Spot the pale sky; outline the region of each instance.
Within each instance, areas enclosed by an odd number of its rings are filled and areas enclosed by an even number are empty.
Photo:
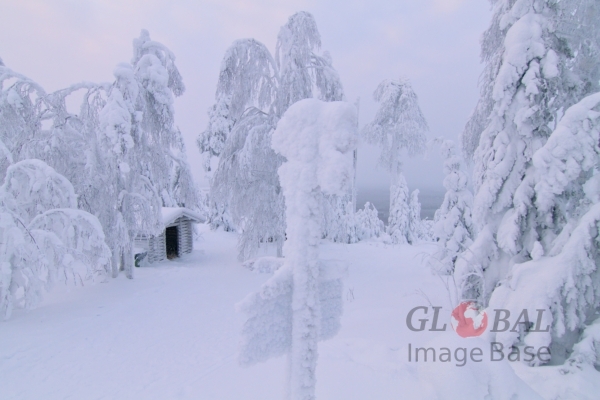
[[[185,137],[189,159],[198,182],[205,186],[195,139],[206,126],[208,107],[212,104],[222,56],[229,45],[238,38],[254,38],[262,42],[273,52],[279,28],[297,11],[308,11],[314,15],[322,37],[323,49],[329,51],[342,80],[348,101],[354,102],[360,97],[360,126],[364,125],[375,113],[376,105],[371,94],[382,79],[404,77],[411,80],[430,128],[429,138],[441,136],[457,139],[477,101],[479,75],[482,68],[479,57],[480,38],[491,17],[488,1],[480,0],[376,0],[291,1],[180,0],[0,0],[0,57],[8,67],[38,82],[49,92],[83,81],[112,81],[114,65],[132,58],[132,41],[143,28],[148,29],[152,39],[163,43],[173,51],[187,88],[186,93],[176,101],[176,122]],[[405,161],[405,172],[410,188],[440,187],[443,177],[441,160],[436,150],[425,159],[421,157]],[[387,173],[376,167],[376,150],[362,144],[359,149],[358,188],[383,187],[389,184]]]

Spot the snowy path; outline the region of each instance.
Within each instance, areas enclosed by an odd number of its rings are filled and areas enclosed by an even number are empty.
[[[266,400],[283,398],[285,383],[285,357],[247,368],[239,368],[236,355],[242,318],[234,310],[234,304],[258,287],[269,275],[252,273],[240,267],[235,258],[235,235],[221,232],[206,232],[196,251],[188,257],[149,268],[136,269],[137,276],[132,282],[122,276],[105,284],[73,290],[69,293],[55,294],[40,307],[30,312],[16,312],[10,320],[0,323],[0,399],[7,399],[255,399]],[[344,259],[350,263],[350,272],[345,291],[345,309],[340,333],[333,339],[320,344],[319,351],[317,395],[318,399],[433,399],[431,389],[420,380],[416,364],[407,362],[407,342],[424,345],[433,337],[431,332],[410,332],[405,325],[406,314],[412,307],[429,304],[447,306],[446,293],[440,281],[421,266],[423,255],[431,248],[427,245],[390,247],[380,243],[361,243],[354,245],[322,245],[322,257]]]
[[[137,269],[133,282],[123,277],[89,288],[79,289],[28,313],[17,313],[8,321],[0,325],[0,398],[60,399],[67,398],[79,399],[190,398],[220,398],[217,392],[210,395],[207,388],[216,387],[211,376],[220,368],[237,370],[235,355],[240,323],[239,316],[234,313],[233,306],[245,293],[258,287],[266,277],[245,272],[235,261],[235,239],[221,233],[207,236],[214,240],[199,245],[206,250],[206,255],[196,252],[180,261],[168,262],[154,268]]]

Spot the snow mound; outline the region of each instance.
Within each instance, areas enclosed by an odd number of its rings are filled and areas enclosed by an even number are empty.
[[[440,362],[440,358],[432,362],[419,362],[419,376],[424,385],[431,386],[438,399],[491,400],[512,400],[525,399],[529,400],[542,399],[539,395],[517,376],[507,361],[490,361],[490,343],[482,338],[462,338],[450,331],[440,335],[423,347],[432,348],[437,352],[444,347],[452,351],[451,362]],[[479,358],[481,362],[474,362],[468,357],[475,348],[481,348],[483,355]],[[465,363],[455,360],[455,353],[462,359],[464,351],[458,349],[464,349]]]
[[[285,260],[279,257],[260,257],[260,258],[249,260],[243,263],[243,267],[248,269],[251,271],[259,273],[273,273],[279,269],[283,264]]]

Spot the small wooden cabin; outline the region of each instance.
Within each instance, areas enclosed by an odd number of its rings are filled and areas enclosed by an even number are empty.
[[[163,232],[157,236],[138,236],[135,240],[136,254],[146,254],[145,261],[152,263],[167,259],[171,259],[180,257],[184,254],[190,253],[193,249],[193,234],[192,223],[198,223],[203,222],[203,218],[198,214],[191,210],[186,208],[176,207],[162,207],[162,222],[164,226]]]

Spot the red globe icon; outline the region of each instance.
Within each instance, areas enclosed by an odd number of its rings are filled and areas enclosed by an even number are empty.
[[[479,336],[484,332],[487,327],[488,321],[487,315],[485,311],[481,311],[475,302],[469,301],[462,302],[452,311],[451,318],[451,324],[456,333],[463,338]]]

